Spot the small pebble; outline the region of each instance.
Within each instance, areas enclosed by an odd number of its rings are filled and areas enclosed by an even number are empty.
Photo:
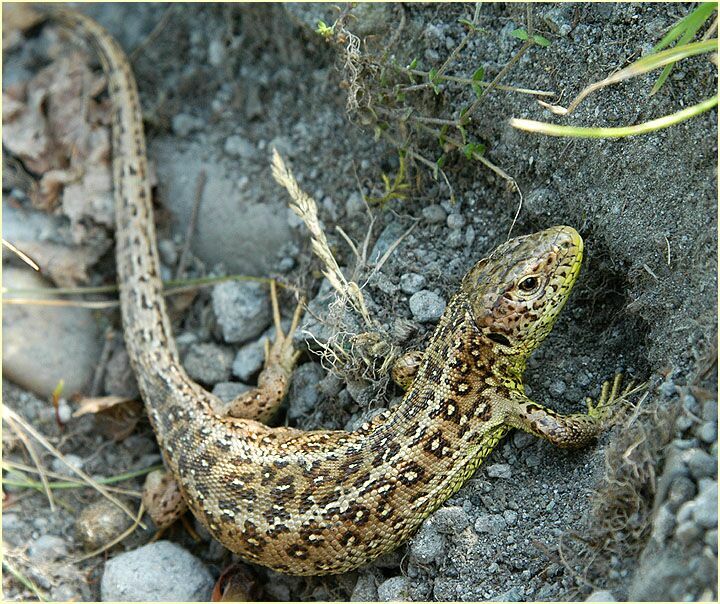
[[[445,549],[445,540],[442,535],[438,532],[432,522],[425,522],[413,539],[409,549],[410,557],[416,563],[422,565],[426,565],[438,560],[443,556]]]
[[[697,431],[697,435],[700,440],[706,444],[710,444],[717,441],[718,432],[717,429],[717,423],[714,421],[710,421],[701,425]]]
[[[700,449],[689,449],[683,458],[692,476],[697,479],[716,476],[717,466],[717,461],[711,455]]]
[[[72,476],[76,474],[68,467],[68,463],[72,468],[81,469],[86,461],[74,454],[68,454],[63,457],[67,463],[67,464],[57,457],[53,458],[51,465],[51,469],[55,472],[68,476]]]
[[[705,533],[704,541],[706,545],[710,546],[713,552],[717,555],[718,551],[718,528],[714,528],[709,530]]]
[[[685,545],[689,545],[695,541],[700,534],[701,530],[693,521],[688,521],[678,526],[675,533],[678,540]]]
[[[708,400],[704,402],[702,412],[702,419],[706,421],[718,421],[718,404],[716,400]]]
[[[443,208],[439,205],[431,205],[423,208],[422,211],[423,218],[430,224],[436,224],[445,222],[447,214]]]
[[[84,508],[80,513],[75,523],[75,533],[86,551],[92,551],[106,544],[123,532],[132,524],[132,519],[122,510],[114,504],[106,499],[102,498]]]
[[[513,510],[505,510],[503,513],[503,517],[508,525],[512,526],[516,524],[518,517],[518,513]]]
[[[414,273],[405,273],[400,278],[400,289],[406,294],[411,295],[416,293],[424,287],[426,280],[424,276]]]
[[[469,524],[469,518],[464,508],[459,506],[447,506],[437,510],[432,517],[432,521],[439,533],[448,534],[460,534]]]
[[[68,553],[68,549],[67,545],[63,539],[57,536],[45,534],[39,537],[31,543],[28,549],[28,557],[32,562],[41,563],[51,562],[65,557]]]
[[[408,581],[405,577],[397,576],[386,580],[378,586],[377,590],[378,596],[378,601],[392,602],[397,601],[408,601],[409,591]]]
[[[489,477],[493,478],[497,478],[510,479],[512,476],[512,472],[510,464],[501,464],[494,464],[490,465],[487,469],[487,473]]]
[[[616,600],[611,592],[606,590],[598,590],[593,592],[584,600],[587,602],[616,602]]]
[[[245,345],[238,350],[232,365],[232,373],[245,383],[261,370],[264,362],[265,352],[265,346],[264,337]]]
[[[432,323],[436,322],[441,318],[446,306],[445,300],[433,292],[426,290],[421,290],[412,295],[409,301],[409,306],[415,320],[425,323]]]
[[[695,505],[693,509],[693,517],[696,523],[701,527],[705,529],[717,528],[718,522],[718,489],[716,481],[713,488],[708,488],[701,492],[695,500]]]
[[[447,225],[449,229],[455,230],[460,229],[465,226],[466,221],[464,215],[454,213],[447,216]]]

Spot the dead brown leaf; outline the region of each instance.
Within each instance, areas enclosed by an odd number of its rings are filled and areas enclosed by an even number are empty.
[[[116,441],[122,441],[130,435],[143,415],[143,407],[141,403],[133,399],[117,396],[105,396],[103,397],[87,397],[80,400],[80,407],[73,413],[73,417],[78,417],[90,413],[94,414],[98,431],[105,436]]]

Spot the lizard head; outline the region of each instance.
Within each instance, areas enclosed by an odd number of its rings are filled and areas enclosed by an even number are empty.
[[[576,280],[582,262],[583,240],[574,228],[566,226],[556,226],[537,233],[513,239],[501,245],[488,257],[477,263],[463,279],[462,288],[470,305],[476,325],[488,345],[498,353],[525,359],[550,332],[559,313],[562,309]]]

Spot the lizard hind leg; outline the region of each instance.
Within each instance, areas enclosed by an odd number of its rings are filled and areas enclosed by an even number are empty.
[[[265,358],[264,367],[259,376],[257,387],[240,395],[231,401],[220,412],[235,418],[250,419],[265,423],[271,420],[279,408],[287,392],[294,367],[300,355],[293,345],[293,337],[298,325],[302,313],[303,301],[299,302],[294,312],[291,324],[286,335],[283,331],[277,298],[276,283],[271,281],[271,299],[273,311],[273,320],[276,334],[273,343],[265,341]]]

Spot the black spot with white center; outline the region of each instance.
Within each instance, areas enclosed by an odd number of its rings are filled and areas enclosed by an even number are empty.
[[[424,478],[425,472],[424,468],[415,462],[407,462],[398,469],[398,478],[400,482],[406,486],[410,486],[419,482]]]
[[[437,431],[429,437],[423,449],[425,452],[429,453],[439,459],[444,457],[450,452],[449,442],[445,439],[440,431]]]

